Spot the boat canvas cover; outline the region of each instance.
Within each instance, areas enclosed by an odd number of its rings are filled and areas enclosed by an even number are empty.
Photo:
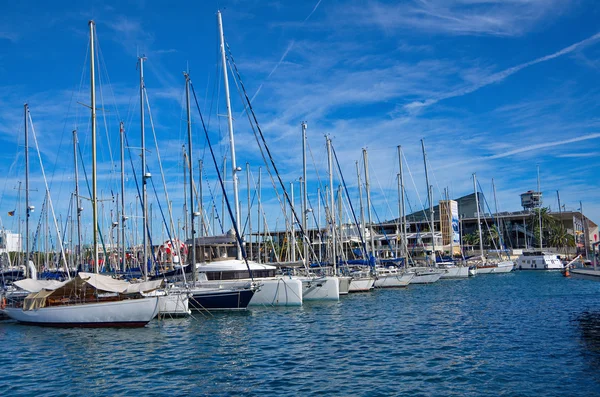
[[[101,291],[125,294],[147,292],[160,288],[164,280],[157,280],[131,284],[127,281],[114,279],[110,277],[93,273],[80,272],[78,275],[82,279],[88,284]]]
[[[49,297],[54,291],[52,290],[42,290],[37,292],[33,292],[26,297],[23,303],[23,311],[34,310],[45,307],[46,305],[48,295]]]
[[[145,293],[153,291],[162,287],[163,285],[163,280],[153,280],[149,281],[129,284],[127,289],[125,293],[129,294],[130,293]]]
[[[38,292],[42,290],[54,290],[63,286],[69,280],[62,282],[54,280],[36,280],[28,278],[20,280],[13,282],[16,286],[26,291],[31,292]]]

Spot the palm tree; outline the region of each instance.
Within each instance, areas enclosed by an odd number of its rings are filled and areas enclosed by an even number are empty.
[[[552,226],[549,231],[548,245],[562,249],[569,247],[575,247],[575,241],[574,236],[568,233],[564,225],[557,223]]]
[[[492,227],[488,228],[488,232],[484,236],[484,244],[489,247],[495,244],[496,241],[499,241],[499,233],[498,229],[496,225],[492,225]],[[502,247],[497,247],[500,248]]]
[[[539,219],[541,215],[542,225],[542,237],[544,241],[548,244],[548,240],[550,233],[551,228],[555,227],[557,223],[556,219],[550,215],[550,207],[542,207],[540,208],[534,208],[532,211],[532,215],[528,222],[528,230],[531,230],[533,232],[536,241],[539,241],[540,231]]]

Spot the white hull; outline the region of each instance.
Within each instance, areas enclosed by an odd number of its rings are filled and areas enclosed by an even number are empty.
[[[373,277],[361,277],[357,278],[352,278],[349,289],[349,293],[358,292],[366,292],[370,291],[373,287],[375,280]]]
[[[413,269],[409,269],[415,273],[415,277],[411,280],[411,284],[430,284],[436,282],[441,278],[442,272],[438,270],[434,270],[427,268],[417,268]]]
[[[338,276],[339,284],[339,295],[347,295],[349,292],[350,287],[351,277],[343,276]]]
[[[514,263],[511,261],[504,261],[506,262],[501,262],[493,266],[478,267],[477,270],[478,274],[489,274],[504,273],[508,273],[512,271],[514,267]]]
[[[457,279],[468,278],[469,276],[469,268],[465,266],[454,266],[456,267],[451,267],[439,269],[445,273],[442,273],[440,278],[445,279]]]
[[[374,286],[376,288],[390,288],[405,287],[409,285],[415,276],[415,273],[400,273],[396,274],[392,274],[380,276],[378,275],[375,281]]]
[[[144,326],[157,315],[159,308],[158,297],[147,297],[139,299],[129,299],[121,301],[45,307],[37,309],[24,311],[20,308],[13,308],[7,307],[4,311],[9,317],[22,323],[45,326],[66,327],[102,327],[121,326],[125,327]]]
[[[324,276],[326,277],[297,277],[302,283],[302,297],[303,301],[333,300],[339,300],[340,290],[340,282],[337,277]]]
[[[600,269],[596,270],[592,269],[588,269],[574,268],[569,271],[571,276],[571,278],[578,279],[583,279],[587,280],[600,281]]]
[[[259,287],[250,301],[249,306],[301,306],[303,301],[302,281],[296,278],[282,277],[275,277],[273,278],[257,278],[253,280]],[[219,288],[246,287],[250,285],[251,280],[228,280],[226,281],[218,281],[196,282],[197,287]]]
[[[516,269],[521,270],[550,270],[555,271],[564,269],[564,265],[558,258],[556,254],[554,254],[543,252],[538,253],[525,253],[518,258],[515,265]]]

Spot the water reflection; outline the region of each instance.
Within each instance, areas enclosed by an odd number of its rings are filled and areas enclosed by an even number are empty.
[[[583,312],[575,320],[579,328],[581,340],[583,343],[583,355],[589,363],[589,366],[593,373],[597,373],[600,368],[600,311],[594,312]],[[600,380],[600,378],[597,374],[595,379]]]

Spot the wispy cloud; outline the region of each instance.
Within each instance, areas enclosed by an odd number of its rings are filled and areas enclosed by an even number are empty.
[[[407,111],[414,111],[435,104],[443,100],[451,98],[458,97],[469,94],[489,85],[500,82],[512,75],[528,67],[557,58],[575,51],[596,42],[600,39],[600,32],[599,32],[587,38],[562,49],[556,52],[521,64],[493,74],[484,78],[480,81],[473,85],[449,92],[440,94],[436,97],[420,101],[415,101],[403,106]]]
[[[12,32],[0,31],[0,39],[5,39],[15,43],[18,41],[19,37],[18,33]]]
[[[366,6],[362,3],[347,10],[352,14],[361,15],[360,23],[379,27],[386,32],[415,29],[429,33],[436,33],[458,35],[477,35],[514,36],[523,34],[544,17],[558,15],[562,6],[566,1],[556,0],[413,0],[402,2],[392,2],[370,1]]]

